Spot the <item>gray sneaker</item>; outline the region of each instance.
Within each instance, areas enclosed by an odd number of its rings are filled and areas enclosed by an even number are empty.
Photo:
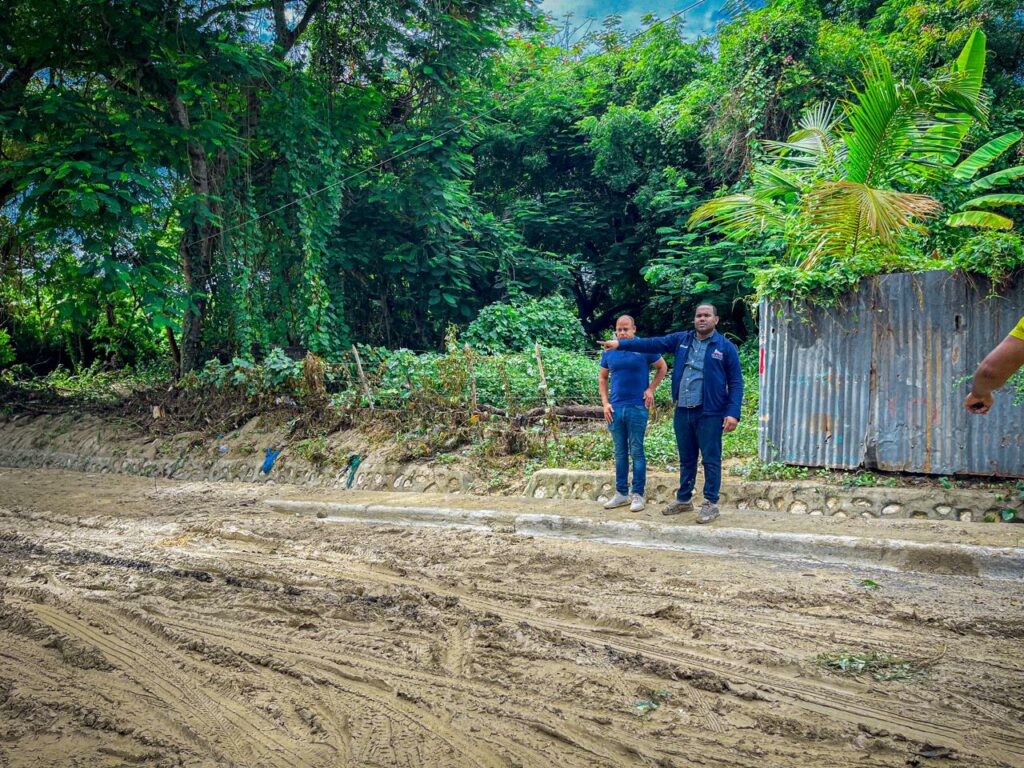
[[[645,508],[645,500],[642,494],[633,494],[631,498],[630,511],[633,512],[642,512]]]
[[[717,504],[708,501],[704,501],[701,506],[696,521],[699,524],[704,524],[709,523],[719,517],[720,513]]]
[[[694,507],[692,501],[681,502],[677,500],[672,502],[662,510],[662,515],[671,516],[693,511]]]
[[[628,505],[630,502],[630,498],[617,492],[613,497],[604,504],[604,509],[612,509]]]

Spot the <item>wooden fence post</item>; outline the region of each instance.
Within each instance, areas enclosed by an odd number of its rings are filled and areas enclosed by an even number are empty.
[[[358,375],[364,395],[368,400],[370,409],[374,410],[374,404],[372,396],[361,362],[359,353],[354,343],[351,348],[356,364]]]
[[[468,343],[464,347],[465,356],[467,360],[469,377],[471,405],[471,415],[476,413],[478,406],[478,400],[475,376],[474,355]]]
[[[548,387],[541,357],[539,342],[535,342],[535,356],[538,367],[539,377],[540,381],[539,388],[546,410],[549,410],[548,393]]]
[[[539,379],[540,379],[539,390],[543,400],[545,432],[544,436],[545,446],[547,446],[548,436],[552,438],[557,447],[559,441],[558,430],[557,417],[552,406],[552,403],[549,397],[549,391],[541,356],[539,342],[535,342],[535,356],[538,367]]]

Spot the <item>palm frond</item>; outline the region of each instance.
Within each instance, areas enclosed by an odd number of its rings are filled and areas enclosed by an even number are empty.
[[[888,61],[876,51],[865,64],[865,86],[863,92],[855,91],[856,102],[846,103],[846,113],[852,129],[844,134],[844,139],[847,147],[846,168],[846,180],[858,184],[870,184],[881,179],[892,162],[906,153],[916,136],[913,113],[905,109]]]
[[[710,200],[697,208],[687,222],[687,227],[709,226],[734,240],[741,240],[771,230],[780,230],[784,227],[785,214],[771,199],[745,194],[736,194]]]
[[[873,188],[861,183],[842,181],[822,183],[807,196],[807,217],[814,227],[826,237],[824,247],[827,252],[837,253],[855,249],[863,238],[869,237],[890,246],[898,236],[909,230],[923,230],[923,226],[914,220],[928,218],[941,210],[941,204],[930,196]]]
[[[962,73],[965,92],[976,98],[980,94],[984,76],[986,56],[986,35],[982,29],[976,28],[973,32],[959,55],[954,65],[954,71]]]
[[[796,175],[776,166],[763,164],[755,167],[752,173],[754,196],[763,199],[775,199],[791,194],[801,194],[808,185]]]
[[[984,74],[986,53],[986,36],[982,30],[976,29],[971,35],[948,74],[934,77],[928,82],[932,92],[931,99],[935,108],[933,112],[936,124],[925,130],[925,139],[934,146],[929,150],[921,150],[937,155],[930,161],[946,165],[952,165],[959,155],[960,145],[967,133],[972,122],[976,120],[983,124],[987,122],[987,100],[981,89]]]
[[[790,134],[785,142],[767,141],[760,142],[777,158],[798,165],[815,166],[835,158],[838,141],[835,131],[840,119],[835,116],[836,102],[820,102],[803,112],[796,131]]]

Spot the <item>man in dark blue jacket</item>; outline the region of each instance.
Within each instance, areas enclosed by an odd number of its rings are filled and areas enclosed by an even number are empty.
[[[703,303],[695,309],[694,330],[650,338],[616,339],[600,343],[606,351],[617,349],[636,352],[675,354],[672,379],[672,398],[675,403],[674,426],[680,462],[680,484],[675,501],[662,511],[666,516],[694,510],[692,498],[695,484],[698,452],[702,459],[705,477],[704,500],[697,518],[697,523],[708,523],[719,516],[718,504],[721,481],[722,434],[735,429],[739,421],[743,390],[743,383],[737,347],[716,331],[718,316],[714,305]]]

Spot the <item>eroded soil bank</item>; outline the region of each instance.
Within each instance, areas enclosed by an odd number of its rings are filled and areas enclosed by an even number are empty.
[[[0,468],[0,765],[314,766],[750,766],[760,768],[839,766],[1024,766],[1024,596],[1019,582],[853,570],[537,539],[497,532],[334,524],[272,512],[261,501],[284,489],[240,484],[193,483],[120,476]],[[818,654],[870,651],[910,658],[923,670],[905,680],[839,677],[816,664]]]

